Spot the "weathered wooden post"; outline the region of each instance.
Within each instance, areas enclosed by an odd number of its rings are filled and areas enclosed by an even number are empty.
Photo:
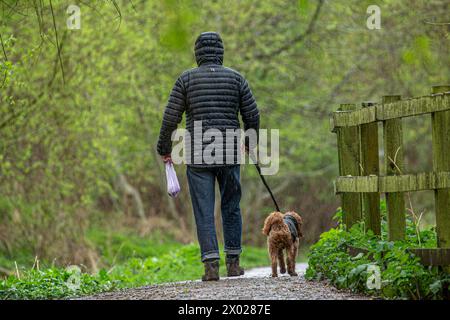
[[[361,126],[361,156],[362,170],[361,175],[367,176],[372,175],[379,176],[379,155],[378,132],[378,125],[376,121],[371,123],[363,124]],[[363,201],[364,217],[366,230],[372,230],[377,235],[381,234],[380,200],[380,193],[364,193],[362,196]],[[372,107],[376,104],[372,102],[366,102],[361,104],[363,108]]]
[[[434,172],[450,172],[450,111],[441,111],[432,113],[433,167]],[[450,189],[440,189],[435,191],[436,231],[437,229],[437,245],[441,248],[450,248]],[[437,94],[450,91],[450,85],[446,85],[444,86],[433,86],[432,90],[432,94]]]
[[[403,173],[404,169],[404,160],[403,139],[402,122],[401,118],[383,120],[384,147],[385,151],[385,159],[386,175],[399,175]],[[405,238],[406,226],[406,219],[404,194],[401,192],[386,193],[388,233],[388,240],[402,240]],[[386,104],[401,100],[401,96],[395,95],[390,96],[382,96],[382,103]]]
[[[360,175],[360,130],[359,126],[351,126],[347,127],[341,127],[337,129],[338,148],[339,170],[341,176],[345,176],[349,175],[356,176]],[[358,193],[344,193],[341,195],[342,203],[342,209],[344,214],[343,221],[346,227],[349,228],[361,219],[361,195]],[[348,111],[357,109],[355,104],[341,104],[339,110],[340,111]]]

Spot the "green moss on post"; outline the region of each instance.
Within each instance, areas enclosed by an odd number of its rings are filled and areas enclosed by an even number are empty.
[[[398,119],[391,119],[383,121],[385,159],[386,175],[398,175],[403,173],[404,169],[403,141],[402,122],[401,117]],[[402,240],[405,238],[406,226],[405,203],[404,194],[400,192],[393,193],[386,193],[388,233],[388,238],[390,241],[395,240]],[[401,100],[400,96],[394,95],[396,96],[383,96],[382,103],[385,104]]]
[[[360,175],[360,131],[359,126],[352,126],[350,127],[345,127],[337,129],[339,165],[340,175],[345,176],[349,175],[356,176]],[[352,225],[360,220],[362,216],[361,211],[361,195],[358,193],[343,193],[341,198],[342,200],[342,209],[344,214],[343,221],[347,228],[350,228]],[[352,104],[341,104],[339,111],[346,111],[356,109],[356,105]]]
[[[379,155],[378,132],[378,124],[374,121],[373,123],[363,124],[361,126],[361,156],[362,170],[361,175],[365,176],[374,175],[379,176]],[[365,226],[366,226],[366,230],[372,230],[377,235],[381,235],[380,196],[378,192],[372,193],[365,193],[362,195]],[[363,108],[373,107],[375,103],[369,102],[362,104]]]
[[[450,111],[443,111],[432,113],[432,128],[433,150],[433,168],[435,172],[450,172]],[[437,231],[438,247],[443,248],[450,248],[450,189],[440,189],[435,191],[436,228]],[[437,94],[450,91],[450,86],[434,86],[432,89],[432,94]]]

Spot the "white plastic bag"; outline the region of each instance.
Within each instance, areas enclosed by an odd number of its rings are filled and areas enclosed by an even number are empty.
[[[167,186],[167,190],[168,194],[172,197],[176,197],[180,191],[180,187],[176,174],[173,164],[171,161],[169,161],[165,163],[166,174]]]

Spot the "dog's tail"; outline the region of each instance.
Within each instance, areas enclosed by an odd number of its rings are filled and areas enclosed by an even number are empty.
[[[267,236],[268,236],[272,226],[278,224],[282,224],[283,222],[283,214],[279,212],[273,212],[265,219],[264,226],[262,230],[262,233]]]

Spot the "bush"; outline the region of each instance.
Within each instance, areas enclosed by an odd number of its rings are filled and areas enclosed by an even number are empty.
[[[407,235],[405,241],[386,241],[386,222],[382,221],[382,237],[377,237],[370,231],[364,233],[364,223],[357,224],[347,231],[342,228],[342,224],[322,234],[320,240],[310,248],[309,257],[309,264],[306,274],[307,279],[314,280],[326,279],[338,288],[346,288],[354,291],[390,299],[444,299],[444,289],[450,282],[450,276],[436,267],[425,267],[420,263],[418,258],[405,249],[413,247],[436,247],[436,236],[432,228],[420,232],[414,223],[409,217],[407,223]],[[373,270],[378,267],[380,271],[381,287],[370,289],[367,284],[373,274]],[[348,254],[349,245],[366,249],[368,253],[361,253],[354,257]],[[338,211],[336,216],[339,220],[343,212]]]

